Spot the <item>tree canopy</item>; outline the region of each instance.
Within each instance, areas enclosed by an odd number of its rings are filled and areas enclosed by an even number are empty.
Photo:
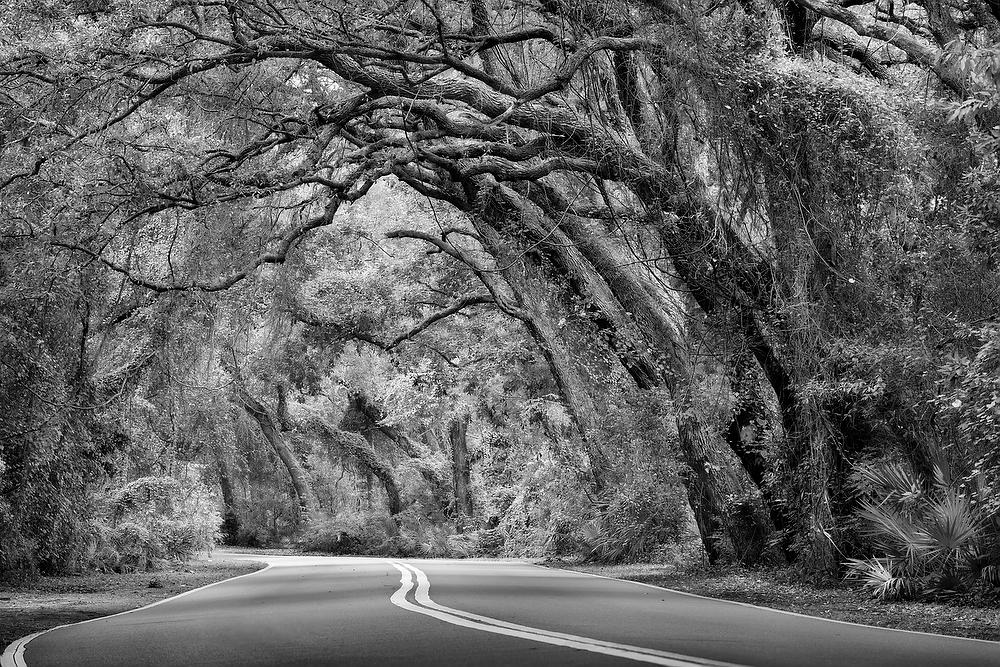
[[[877,565],[906,581],[968,572],[993,586],[1000,561],[997,434],[997,235],[1000,224],[1000,6],[993,0],[946,2],[620,0],[452,1],[183,0],[158,2],[16,0],[0,13],[2,370],[0,374],[0,526],[17,538],[0,549],[0,567],[67,567],[86,558],[88,544],[129,541],[101,500],[149,477],[171,478],[199,493],[217,492],[229,539],[267,543],[297,533],[329,548],[526,553],[573,549],[602,560],[644,558],[694,532],[707,558],[791,563],[805,575],[878,577]],[[921,515],[884,510],[901,484],[922,498]],[[960,516],[972,527],[967,534],[941,533]]]

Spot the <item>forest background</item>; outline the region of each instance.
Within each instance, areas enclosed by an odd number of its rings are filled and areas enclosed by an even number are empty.
[[[397,555],[578,555],[598,562],[686,559],[786,566],[803,579],[818,581],[849,575],[884,599],[989,594],[1000,584],[1000,341],[997,252],[1000,227],[1000,7],[995,0],[583,1],[48,0],[15,0],[0,17],[0,572],[133,571],[189,556],[212,542]]]

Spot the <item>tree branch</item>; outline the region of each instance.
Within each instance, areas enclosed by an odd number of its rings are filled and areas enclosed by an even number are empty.
[[[471,306],[479,304],[494,304],[495,300],[487,295],[474,295],[461,298],[444,309],[429,316],[408,331],[398,336],[389,343],[385,349],[390,350],[427,329],[434,323],[447,318]]]
[[[232,287],[245,279],[264,265],[284,263],[290,250],[307,232],[331,223],[343,200],[336,196],[326,207],[322,214],[292,227],[273,243],[272,249],[259,255],[240,269],[213,280],[201,281],[193,279],[181,282],[164,282],[146,278],[127,267],[107,257],[102,253],[93,251],[77,243],[54,238],[49,240],[52,245],[85,253],[114,271],[124,276],[135,285],[160,293],[179,291],[197,291],[210,292],[223,291]]]

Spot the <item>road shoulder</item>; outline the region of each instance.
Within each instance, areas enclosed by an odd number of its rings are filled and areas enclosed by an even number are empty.
[[[869,598],[861,591],[844,586],[825,588],[796,582],[779,570],[713,569],[683,570],[672,566],[653,564],[636,564],[609,566],[583,565],[558,560],[542,562],[545,566],[618,579],[634,581],[706,597],[737,602],[810,616],[879,627],[985,640],[1000,641],[1000,607],[957,602],[950,604],[914,602],[883,603]]]
[[[266,563],[245,560],[215,558],[211,560],[199,560],[163,571],[120,574],[89,573],[81,575],[42,577],[32,581],[15,584],[0,584],[0,650],[21,637],[62,625],[70,624],[119,613],[148,605],[214,583],[263,569]]]

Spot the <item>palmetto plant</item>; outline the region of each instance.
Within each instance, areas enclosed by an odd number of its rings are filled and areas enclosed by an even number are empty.
[[[866,559],[851,559],[846,562],[848,577],[858,581],[878,599],[887,600],[939,597],[970,591],[977,586],[992,587],[999,583],[1000,552],[995,512],[988,504],[978,502],[984,487],[972,476],[956,482],[937,466],[930,484],[900,462],[856,467],[862,487],[868,490],[868,497],[862,502],[858,515],[867,526],[867,533],[880,554]]]

